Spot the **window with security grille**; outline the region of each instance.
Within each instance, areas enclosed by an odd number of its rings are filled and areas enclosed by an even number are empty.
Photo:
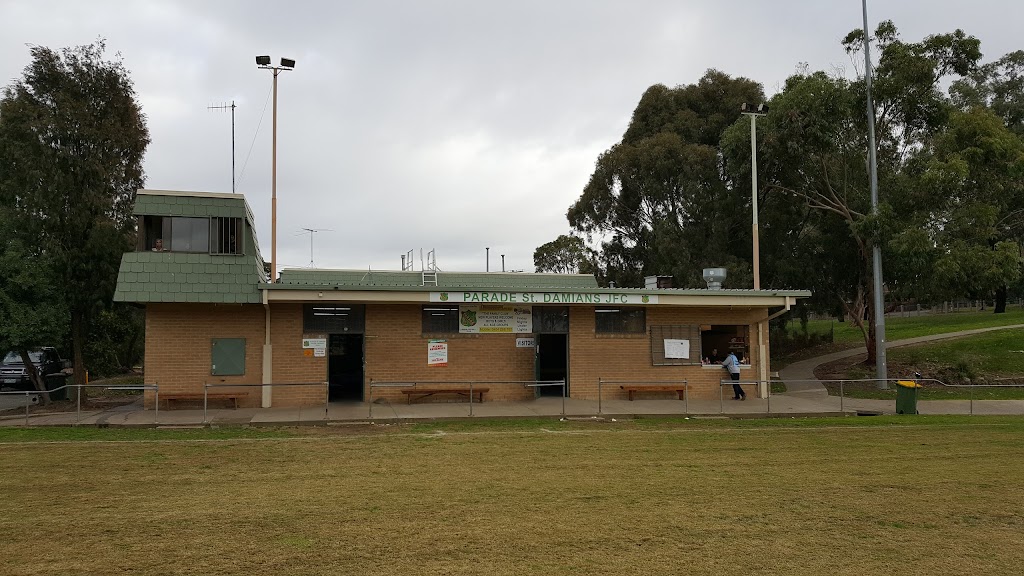
[[[459,307],[447,305],[426,305],[422,307],[422,331],[424,334],[431,333],[459,333]]]
[[[360,334],[365,332],[365,306],[361,305],[341,303],[304,304],[303,317],[303,333],[339,333]]]
[[[210,222],[211,253],[216,254],[243,254],[242,239],[242,218],[220,217],[213,217]]]
[[[539,334],[567,334],[569,331],[569,311],[568,307],[553,306],[534,306],[532,309],[532,318],[533,332]]]
[[[595,308],[595,328],[597,333],[642,334],[646,332],[646,310],[642,307],[616,307],[612,308]]]
[[[687,365],[698,365],[702,363],[701,333],[699,325],[670,325],[666,326],[651,326],[650,335],[652,365],[658,366]]]

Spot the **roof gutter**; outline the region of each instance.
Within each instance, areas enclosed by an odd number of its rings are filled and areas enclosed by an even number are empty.
[[[793,303],[795,299],[793,299],[789,296],[784,296],[785,301],[784,308],[776,313],[772,314],[767,317],[766,321],[770,321],[790,311]]]

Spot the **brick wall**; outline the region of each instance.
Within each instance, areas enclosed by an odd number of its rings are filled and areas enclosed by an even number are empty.
[[[534,380],[534,349],[515,347],[515,339],[523,334],[422,334],[420,305],[368,304],[366,310],[364,398],[370,397],[370,382],[479,382],[490,389],[485,400],[526,400],[534,398],[534,390],[521,384],[492,382]],[[261,383],[265,312],[261,305],[153,304],[147,305],[146,383],[159,383],[162,393],[185,392],[202,393],[204,383]],[[742,369],[741,379],[756,379],[757,368],[755,319],[758,311],[659,307],[647,307],[647,333],[638,335],[596,334],[594,307],[578,306],[570,307],[569,363],[570,395],[575,398],[597,400],[598,379],[613,380],[689,381],[691,398],[718,399],[720,379],[727,376],[722,368],[694,366],[652,366],[649,330],[651,326],[696,324],[749,325],[753,367]],[[301,343],[304,337],[329,337],[325,334],[303,333],[302,304],[278,303],[271,305],[274,383],[316,383],[309,386],[274,387],[272,406],[277,407],[324,404],[329,358],[306,355]],[[246,338],[246,371],[244,376],[215,377],[210,374],[211,338]],[[448,367],[427,367],[427,346],[430,339],[445,339],[449,349]],[[239,405],[255,407],[261,404],[262,388],[249,388]],[[406,400],[396,389],[373,388],[373,399]],[[601,396],[606,399],[627,398],[617,385],[605,385]],[[438,396],[435,401],[451,401],[450,397]],[[152,407],[152,398],[147,394],[147,407]],[[756,395],[756,389],[748,389],[748,394]]]
[[[534,353],[532,348],[516,348],[515,339],[523,334],[422,334],[420,305],[368,305],[366,309],[366,382],[394,382],[487,381],[502,380],[525,381],[534,379]],[[519,384],[481,384],[490,388],[484,400],[524,400],[534,398],[534,390]],[[430,339],[442,339],[448,342],[448,367],[427,367],[427,347]],[[373,388],[373,397],[404,401],[405,397],[395,389]],[[436,401],[447,401],[453,398],[438,396]]]
[[[307,337],[329,338],[327,334],[312,333],[303,334],[303,304],[277,303],[271,305],[271,342],[273,346],[273,382],[293,384],[304,383],[317,383],[310,386],[275,386],[272,390],[272,406],[277,407],[320,405],[325,404],[327,391],[323,383],[327,380],[328,368],[328,357],[307,356],[302,346],[302,338]]]
[[[595,314],[592,307],[570,307],[570,370],[570,393],[573,398],[597,400],[598,396],[598,379],[644,381],[677,381],[685,379],[689,385],[689,397],[695,399],[718,399],[720,379],[729,377],[721,367],[683,366],[653,366],[651,358],[650,326],[662,325],[712,324],[717,325],[750,325],[751,342],[756,342],[756,329],[753,323],[757,315],[755,311],[664,307],[647,307],[646,320],[648,334],[596,334],[595,329]],[[601,398],[606,399],[626,399],[628,394],[616,385],[602,385]],[[753,367],[741,369],[741,379],[755,379],[757,371],[756,344],[751,344],[751,353]],[[658,398],[657,393],[645,393],[644,398]],[[662,396],[668,398],[677,397],[674,393],[667,393]],[[757,390],[746,390],[753,398]]]
[[[147,384],[158,384],[161,394],[188,393],[203,394],[204,384],[258,383],[262,382],[262,347],[264,339],[264,313],[262,305],[212,304],[170,304],[153,303],[146,306],[146,327],[145,372]],[[212,338],[245,338],[245,374],[238,376],[212,376],[211,371],[211,342]],[[210,389],[210,393],[234,391],[244,394],[239,400],[239,406],[256,407],[260,405],[260,388]],[[154,393],[146,392],[146,408],[152,408],[154,404]]]

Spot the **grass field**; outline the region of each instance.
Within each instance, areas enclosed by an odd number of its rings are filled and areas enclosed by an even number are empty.
[[[1024,308],[1010,305],[1005,313],[997,315],[989,311],[960,312],[909,317],[889,317],[885,318],[886,339],[892,341],[922,336],[982,328],[1018,324],[1024,324]],[[840,322],[828,320],[813,320],[808,323],[808,333],[826,333],[830,330],[834,330],[834,343],[850,346],[863,346],[863,334],[852,322]],[[792,332],[800,329],[799,322],[793,322],[788,328]]]
[[[911,375],[918,372],[931,379],[948,384],[994,384],[1003,386],[1020,383],[1024,378],[1024,329],[1006,329],[959,338],[891,349],[887,353],[889,373],[896,375]],[[979,400],[1024,399],[1024,387],[950,387],[925,381],[926,388],[921,389],[920,400],[962,399],[974,398]],[[864,379],[873,377],[874,367],[862,364],[863,355],[824,366],[820,371],[826,379],[843,378]],[[872,383],[849,383],[842,388],[845,396],[859,398],[895,398],[895,390],[881,391]],[[833,395],[839,395],[838,383],[825,384]]]
[[[146,431],[85,430],[0,430],[0,472],[4,493],[0,501],[0,554],[4,574],[553,574],[1018,574],[1024,559],[1024,508],[1018,480],[1024,475],[1024,418],[915,417],[737,421],[653,419],[603,423],[520,420],[292,430]]]

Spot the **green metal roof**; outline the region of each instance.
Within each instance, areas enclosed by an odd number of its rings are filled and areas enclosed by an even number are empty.
[[[457,272],[437,271],[436,275],[437,283],[426,286],[434,290],[444,289],[467,288],[526,290],[563,289],[586,289],[599,287],[593,275],[576,274]],[[312,269],[288,269],[280,271],[280,281],[272,286],[276,288],[300,289],[322,287],[336,287],[373,289],[378,288],[424,288],[423,272],[412,271],[334,270]]]

